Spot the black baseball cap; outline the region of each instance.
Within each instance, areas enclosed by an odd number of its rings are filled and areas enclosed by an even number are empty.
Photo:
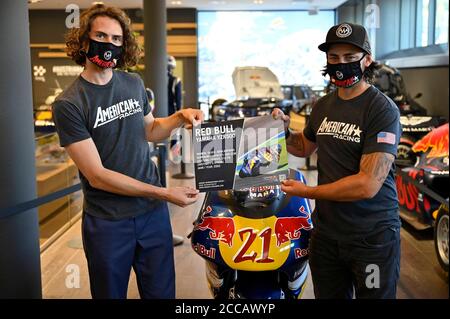
[[[359,48],[368,54],[371,54],[371,49],[367,32],[365,28],[361,25],[345,22],[334,26],[329,30],[326,37],[326,41],[317,47],[322,51],[327,52],[331,44],[343,43],[347,44],[351,44]]]

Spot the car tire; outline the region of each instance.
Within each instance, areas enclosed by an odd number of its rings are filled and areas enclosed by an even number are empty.
[[[417,156],[412,150],[412,148],[416,140],[414,137],[407,135],[403,135],[405,136],[402,136],[398,145],[397,152],[397,157],[396,161],[397,165],[402,167],[409,166],[414,166],[416,162],[417,158]]]
[[[444,271],[448,272],[449,268],[449,256],[448,258],[449,248],[448,244],[449,236],[449,216],[448,207],[441,205],[438,212],[435,223],[434,232],[434,243],[437,256],[439,263]]]

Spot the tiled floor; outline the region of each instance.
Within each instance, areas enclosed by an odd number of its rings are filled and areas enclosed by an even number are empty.
[[[84,254],[81,248],[80,220],[75,225],[46,250],[41,255],[43,294],[44,298],[90,298],[88,273]],[[401,232],[402,240],[402,257],[401,276],[398,288],[398,298],[448,298],[448,275],[441,270],[437,262],[433,246],[432,236],[431,232],[418,232],[408,227],[404,227]],[[176,287],[176,297],[181,299],[188,298],[211,298],[206,281],[203,260],[192,249],[187,238],[183,245],[175,247]],[[196,218],[202,201],[202,197],[196,204],[183,209],[170,204],[172,226],[174,233],[185,236],[189,234],[192,229],[192,222]],[[130,298],[139,298],[134,274],[131,274],[128,296]],[[194,181],[168,178],[170,185],[193,185]],[[309,277],[303,298],[314,298],[311,280]],[[79,269],[80,286],[71,288],[71,277]],[[315,183],[317,171],[305,171],[305,175],[309,183]],[[290,158],[289,163],[299,168],[305,164],[302,160]],[[171,168],[171,172],[177,172],[177,168]]]

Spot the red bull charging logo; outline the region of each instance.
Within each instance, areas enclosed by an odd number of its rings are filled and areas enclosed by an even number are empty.
[[[196,225],[194,229],[205,230],[210,230],[209,237],[213,240],[217,240],[226,243],[230,248],[233,244],[233,238],[235,231],[235,227],[234,222],[232,217],[223,217],[203,216],[200,223]],[[211,212],[211,209],[209,206],[206,209],[207,214]]]
[[[299,239],[301,235],[301,229],[309,230],[313,228],[311,221],[310,214],[306,212],[304,207],[302,205],[299,210],[302,216],[296,217],[282,217],[278,218],[275,224],[275,231],[277,242],[277,247],[281,246],[285,242],[292,240]]]

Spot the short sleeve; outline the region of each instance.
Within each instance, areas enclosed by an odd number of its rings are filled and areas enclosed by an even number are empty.
[[[143,101],[144,100],[143,104],[144,116],[148,115],[151,111],[151,106],[150,108],[149,100],[147,94],[147,92],[144,88],[144,97]]]
[[[316,135],[313,128],[312,123],[313,125],[313,120],[315,115],[314,108],[313,109],[308,120],[307,121],[306,125],[303,131],[303,135],[310,141],[314,143],[316,143]]]
[[[381,107],[375,107],[373,111],[368,114],[369,120],[366,130],[363,148],[363,154],[367,154],[375,152],[383,152],[392,154],[396,157],[397,153],[397,149],[402,131],[400,121],[400,116],[398,108],[387,100]]]
[[[145,116],[148,115],[151,111],[151,107],[149,102],[149,98],[147,94],[147,90],[146,89],[143,81],[140,75],[136,73],[134,73],[134,74],[138,80],[139,85],[142,92],[144,117]]]
[[[52,108],[52,114],[53,118],[60,141],[60,145],[64,147],[73,143],[87,139],[91,137],[91,136],[87,128],[87,124],[80,110],[74,105],[68,102],[62,100],[58,100],[53,103]]]

